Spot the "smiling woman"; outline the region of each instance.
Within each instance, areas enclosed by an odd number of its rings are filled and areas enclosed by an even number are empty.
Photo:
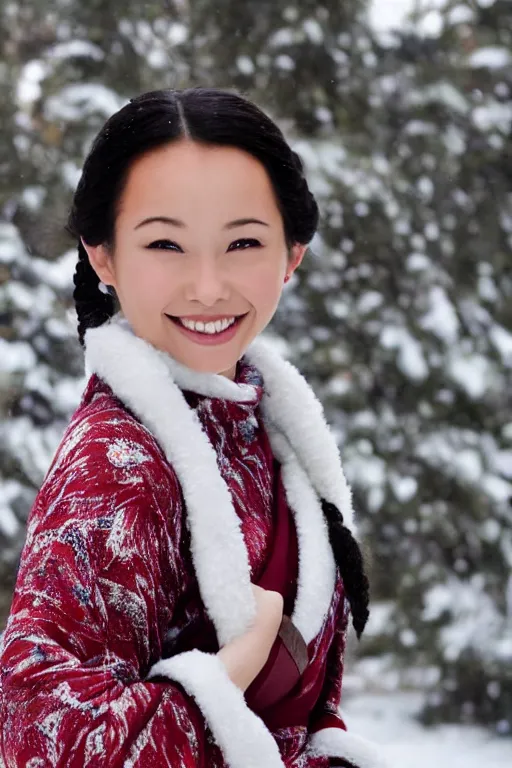
[[[83,236],[83,243],[92,266],[103,283],[114,287],[123,312],[136,334],[195,370],[218,373],[234,378],[237,362],[251,342],[267,325],[276,311],[285,276],[297,269],[307,245],[298,243],[287,246],[282,218],[268,174],[262,164],[251,155],[235,147],[214,146],[182,138],[145,153],[131,164],[120,199],[112,240],[109,244],[90,245]],[[226,318],[239,320],[228,329],[216,329],[215,323]],[[168,324],[168,316],[197,322],[194,330],[180,322]]]
[[[0,762],[15,768],[32,764],[76,768],[86,765],[177,766],[220,768],[322,768],[332,765],[372,768],[384,765],[378,750],[347,731],[339,714],[345,641],[349,615],[359,636],[368,618],[368,585],[356,533],[351,502],[337,447],[318,400],[300,373],[260,337],[276,310],[285,281],[299,265],[318,224],[318,211],[298,159],[277,126],[256,106],[232,92],[198,89],[154,92],[140,96],[110,118],[93,144],[75,195],[68,226],[79,243],[74,295],[89,381],[31,511],[11,612],[0,650]]]
[[[194,369],[234,377],[238,359],[253,339],[265,328],[275,312],[284,283],[300,263],[318,224],[318,209],[305,180],[300,157],[289,148],[277,126],[253,104],[230,92],[193,89],[181,92],[152,92],[136,99],[109,120],[85,163],[68,227],[80,241],[80,258],[75,279],[80,341],[87,327],[102,324],[119,307],[137,334]],[[242,316],[233,333],[216,336],[205,345],[197,334],[183,334],[182,327],[168,322],[168,316],[206,322]],[[111,289],[111,295],[94,290],[100,280]],[[134,119],[140,120],[140,131],[133,131]]]

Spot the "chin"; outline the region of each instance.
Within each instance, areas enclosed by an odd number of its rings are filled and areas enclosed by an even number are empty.
[[[238,356],[230,355],[224,355],[212,352],[208,354],[180,355],[179,356],[171,354],[181,363],[191,369],[199,373],[219,374],[224,375],[226,372],[235,371],[238,360],[243,356],[243,350]]]

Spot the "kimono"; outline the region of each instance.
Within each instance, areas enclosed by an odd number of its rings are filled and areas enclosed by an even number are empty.
[[[235,379],[192,371],[134,334],[120,314],[86,334],[87,387],[64,435],[30,513],[11,609],[0,649],[0,761],[8,768],[149,768],[167,766],[174,768],[326,768],[331,765],[372,768],[386,765],[379,748],[348,732],[339,713],[345,642],[349,610],[328,539],[320,498],[336,503],[347,525],[355,531],[350,491],[343,474],[335,441],[325,422],[321,406],[303,377],[264,340],[257,339],[239,362]],[[244,694],[230,679],[217,654],[219,648],[248,630],[256,612],[251,582],[283,594],[285,617],[265,667]]]

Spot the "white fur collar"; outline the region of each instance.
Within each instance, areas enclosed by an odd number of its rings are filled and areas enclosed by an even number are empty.
[[[105,325],[86,331],[86,370],[97,374],[152,432],[175,470],[183,490],[191,536],[192,557],[203,601],[216,629],[220,646],[245,632],[254,616],[255,605],[250,584],[250,571],[247,552],[238,517],[233,506],[230,492],[218,469],[216,454],[205,433],[194,410],[189,407],[181,390],[187,389],[209,396],[249,402],[255,397],[251,385],[240,385],[220,375],[198,373],[190,370],[133,333],[124,319],[117,315]],[[259,339],[248,349],[247,358],[263,375],[265,392],[262,402],[262,412],[275,456],[282,464],[283,480],[289,504],[295,518],[299,543],[299,571],[298,592],[292,619],[308,644],[319,633],[331,602],[335,580],[335,565],[319,495],[339,506],[348,527],[354,527],[350,492],[344,477],[336,444],[327,426],[320,403],[305,380],[293,366],[278,355],[267,342]]]

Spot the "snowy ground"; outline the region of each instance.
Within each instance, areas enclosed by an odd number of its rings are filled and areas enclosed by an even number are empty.
[[[480,728],[460,726],[443,726],[433,729],[426,729],[417,724],[411,716],[418,707],[418,698],[411,694],[370,694],[346,696],[343,712],[348,729],[368,739],[383,745],[383,753],[388,759],[391,768],[510,768],[512,764],[512,739],[501,739]]]

